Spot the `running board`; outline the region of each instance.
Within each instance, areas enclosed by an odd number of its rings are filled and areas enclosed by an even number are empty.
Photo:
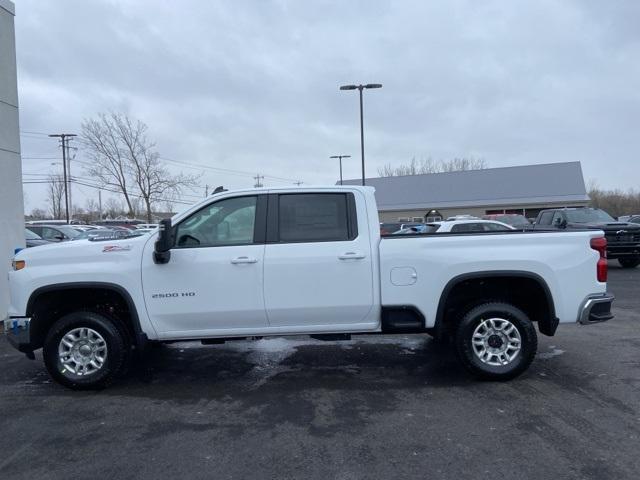
[[[351,340],[351,334],[315,334],[313,335],[309,335],[311,338],[322,341],[347,341]]]

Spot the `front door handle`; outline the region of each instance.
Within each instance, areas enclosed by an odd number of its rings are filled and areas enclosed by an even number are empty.
[[[341,260],[358,260],[363,259],[367,256],[365,255],[360,253],[354,252],[347,252],[337,257]]]
[[[258,259],[245,256],[241,256],[233,259],[231,261],[232,264],[250,264],[257,263]]]

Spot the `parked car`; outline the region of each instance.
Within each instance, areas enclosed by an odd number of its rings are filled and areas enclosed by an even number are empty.
[[[49,244],[50,242],[41,238],[41,237],[27,228],[25,228],[25,239],[27,248],[32,247]]]
[[[135,226],[136,229],[140,229],[149,230],[157,229],[159,224],[139,224]]]
[[[486,215],[482,217],[483,219],[490,220],[498,221],[512,226],[517,229],[531,229],[532,225],[530,221],[524,216],[519,214],[492,214],[490,215]]]
[[[451,338],[463,366],[479,377],[504,381],[524,372],[535,358],[538,333],[554,335],[559,324],[574,323],[590,324],[610,319],[613,296],[606,292],[607,266],[603,233],[594,229],[570,233],[517,231],[415,236],[381,236],[373,187],[332,186],[224,191],[211,196],[161,224],[162,228],[143,236],[103,242],[67,242],[53,248],[24,249],[15,255],[9,277],[10,306],[5,331],[11,344],[32,358],[34,350],[43,348],[43,360],[52,378],[72,389],[102,388],[127,369],[133,349],[143,352],[148,341],[165,342],[196,339],[211,343],[256,336],[313,335],[324,340],[350,338],[351,334],[428,333],[440,339]]]
[[[390,222],[386,223],[380,223],[380,235],[387,235],[392,234],[397,231],[402,229],[411,227],[412,226],[416,226],[423,225],[422,223],[414,222],[408,222],[404,223],[400,222]]]
[[[54,225],[27,224],[26,228],[35,233],[45,240],[52,242],[60,242],[73,240],[81,234],[76,229],[69,225],[62,225],[58,224]]]
[[[640,224],[640,215],[633,215],[635,216],[631,216],[627,221],[629,223],[631,223]]]
[[[603,210],[585,207],[581,208],[547,209],[540,212],[536,221],[535,229],[555,229],[564,230],[587,229],[604,231],[607,242],[607,256],[611,259],[617,259],[621,266],[625,268],[633,268],[640,265],[640,225],[635,223],[619,222]]]
[[[85,239],[94,240],[110,240],[135,237],[144,234],[143,230],[133,229],[129,229],[122,227],[124,228],[116,228],[88,230],[77,236],[74,240],[81,240]]]
[[[457,215],[448,217],[446,220],[447,221],[464,220],[468,220],[479,219],[479,217],[467,214],[460,214],[462,215]]]
[[[517,229],[511,226],[501,222],[477,219],[478,220],[460,220],[432,222],[422,225],[409,227],[393,233],[396,235],[401,234],[440,233],[457,233],[488,232],[512,231]]]

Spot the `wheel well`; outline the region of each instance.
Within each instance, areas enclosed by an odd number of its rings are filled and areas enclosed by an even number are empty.
[[[522,310],[532,321],[537,322],[540,332],[547,335],[553,335],[557,326],[557,321],[552,297],[544,280],[536,276],[504,274],[506,275],[489,275],[465,277],[453,280],[446,286],[439,303],[436,321],[436,334],[441,338],[450,334],[452,329],[466,312],[475,306],[490,301],[502,301],[510,303]]]
[[[42,347],[47,333],[52,324],[65,314],[80,310],[89,310],[118,318],[126,327],[132,338],[136,338],[136,320],[135,311],[122,293],[114,289],[105,287],[61,287],[59,288],[48,288],[41,292],[35,291],[29,301],[27,315],[31,317],[30,328],[30,342],[34,349]]]

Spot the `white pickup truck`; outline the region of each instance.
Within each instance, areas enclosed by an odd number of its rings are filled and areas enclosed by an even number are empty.
[[[33,359],[35,349],[43,348],[44,363],[54,380],[75,389],[103,387],[124,371],[129,361],[149,343],[196,339],[209,344],[237,338],[280,335],[310,335],[323,339],[343,339],[358,334],[427,333],[440,340],[450,339],[465,367],[479,377],[502,380],[517,376],[531,364],[537,349],[537,331],[553,336],[559,323],[594,323],[610,319],[613,297],[606,293],[606,242],[601,231],[506,231],[475,233],[438,233],[381,237],[373,188],[331,186],[221,191],[160,225],[159,230],[139,237],[114,240],[82,240],[23,250],[16,254],[9,275],[11,308],[4,326],[10,343]]]

